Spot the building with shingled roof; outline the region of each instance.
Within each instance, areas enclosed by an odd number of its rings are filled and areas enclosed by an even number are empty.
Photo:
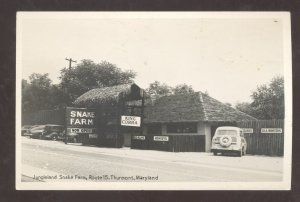
[[[190,141],[193,145],[193,149],[186,148],[179,151],[210,151],[211,140],[215,130],[219,126],[235,126],[237,121],[248,120],[256,120],[256,119],[225,104],[201,92],[163,96],[156,99],[157,100],[146,99],[144,108],[142,105],[142,101],[144,90],[134,83],[95,89],[90,90],[79,97],[75,100],[74,105],[78,107],[91,107],[97,109],[98,119],[98,128],[99,142],[104,143],[103,146],[107,146],[108,142],[116,142],[116,147],[129,146],[133,143],[144,141],[139,148],[146,149],[156,149],[155,144],[159,144],[164,148],[165,140],[171,142],[169,139],[181,137],[181,141]],[[121,126],[120,121],[120,117],[125,115],[128,116],[142,116],[142,128]],[[196,138],[198,142],[195,143]],[[168,148],[173,147],[169,145]],[[177,150],[173,148],[173,151]]]
[[[229,106],[201,92],[197,92],[190,94],[183,94],[164,96],[159,98],[151,105],[146,106],[145,111],[145,117],[144,121],[147,129],[147,134],[152,133],[152,135],[172,136],[177,135],[196,135],[205,136],[205,151],[210,151],[211,140],[215,131],[218,126],[235,126],[237,121],[246,120],[256,120],[255,118]]]

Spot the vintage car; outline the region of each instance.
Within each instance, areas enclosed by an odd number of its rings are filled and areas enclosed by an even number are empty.
[[[223,154],[232,153],[236,154],[241,157],[241,156],[246,154],[247,145],[246,141],[244,137],[243,130],[237,127],[218,127],[215,132],[214,136],[212,140],[212,145],[211,150],[215,156],[219,153]]]
[[[63,140],[64,138],[65,129],[64,126],[60,125],[57,125],[47,124],[44,129],[44,131],[41,137],[41,139],[52,140]]]
[[[38,127],[33,127],[29,132],[29,137],[34,139],[38,139],[55,140],[64,139],[64,126],[51,124],[45,124],[47,125],[36,126]]]
[[[45,125],[40,125],[38,126],[32,127],[28,132],[29,137],[35,139],[41,139],[43,133],[45,128]]]
[[[21,135],[23,136],[28,135],[29,131],[33,126],[29,125],[23,125],[21,129]]]

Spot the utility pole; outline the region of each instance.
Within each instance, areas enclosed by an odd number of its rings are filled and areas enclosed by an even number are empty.
[[[69,58],[65,58],[68,62],[69,60],[69,69],[71,69],[71,63],[74,62],[76,63],[78,61],[72,60],[72,58],[67,59]]]

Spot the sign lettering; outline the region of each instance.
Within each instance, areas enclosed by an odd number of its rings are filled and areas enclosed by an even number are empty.
[[[127,126],[140,127],[141,121],[141,117],[133,116],[121,116],[121,125],[123,126]]]
[[[145,136],[133,136],[133,139],[140,140],[145,140]]]
[[[253,128],[243,128],[243,133],[253,133]]]
[[[282,133],[282,128],[261,128],[261,133]]]
[[[94,133],[96,132],[95,125],[96,114],[95,109],[87,108],[80,108],[68,107],[66,108],[67,128],[67,132],[69,133],[88,134]]]
[[[98,135],[96,134],[89,134],[89,138],[93,138],[91,139],[95,138],[94,139],[98,138]]]
[[[169,136],[154,136],[153,140],[156,141],[169,141]]]

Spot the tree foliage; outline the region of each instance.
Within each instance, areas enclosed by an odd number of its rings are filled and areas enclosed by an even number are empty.
[[[22,80],[22,108],[23,112],[31,112],[43,109],[47,109],[47,108],[51,107],[49,102],[48,101],[49,95],[49,91],[51,87],[51,81],[48,77],[48,74],[41,74],[33,73],[29,78],[29,84],[26,80]]]
[[[149,87],[146,89],[145,90],[148,96],[149,95],[151,97],[157,98],[157,97],[165,95],[170,95],[172,92],[172,87],[171,87],[164,83],[160,83],[159,81],[155,81],[152,83],[150,83]]]
[[[192,86],[185,84],[178,84],[180,85],[176,85],[173,89],[173,94],[185,94],[194,93],[194,91],[192,87]]]
[[[160,83],[159,81],[154,81],[152,84],[151,82],[149,86],[146,90],[146,93],[151,97],[155,98],[167,95],[178,94],[185,94],[194,93],[192,86],[185,84],[181,84],[177,85],[174,87],[172,87],[164,83]]]
[[[71,68],[65,68],[61,70],[61,77],[60,75],[61,82],[59,86],[63,92],[67,95],[67,99],[66,104],[70,104],[78,97],[84,93],[91,89],[96,88],[111,86],[123,84],[127,83],[132,82],[136,75],[136,73],[130,70],[128,71],[123,71],[115,65],[105,61],[97,64],[90,60],[84,60],[75,67]]]
[[[236,105],[236,108],[242,111],[259,119],[283,119],[284,117],[284,80],[282,76],[277,76],[272,79],[269,85],[265,84],[258,87],[251,95],[252,101],[253,99],[252,103],[240,103]]]

